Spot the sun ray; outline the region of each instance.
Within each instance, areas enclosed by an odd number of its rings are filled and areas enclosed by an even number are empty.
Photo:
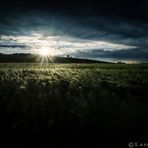
[[[40,55],[39,59],[41,59],[41,65],[42,69],[45,65],[46,70],[48,68],[48,64],[51,63],[52,68],[54,68],[54,63],[53,58],[50,54],[50,52],[49,48],[45,47],[46,48],[42,48],[38,50],[38,54]]]

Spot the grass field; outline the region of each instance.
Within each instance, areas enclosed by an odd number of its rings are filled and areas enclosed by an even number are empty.
[[[68,147],[77,146],[85,146],[98,147],[102,145],[117,146],[117,144],[127,147],[129,141],[143,141],[148,142],[148,91],[148,64],[135,64],[131,65],[123,64],[67,64],[43,65],[43,68],[38,64],[0,64],[0,140],[2,141],[0,144],[4,144],[8,147],[14,147],[19,146],[20,148],[30,146],[37,146],[44,147],[53,145],[59,147],[63,145]]]

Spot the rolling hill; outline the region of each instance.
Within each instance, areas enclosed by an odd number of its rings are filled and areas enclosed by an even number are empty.
[[[32,54],[25,54],[19,53],[21,54],[0,54],[0,62],[3,63],[40,63],[42,58],[43,57],[38,56],[40,55]],[[48,60],[49,63],[53,62],[56,63],[110,63],[105,61],[100,61],[87,59],[83,59],[68,57],[58,57],[54,56],[56,57],[52,57],[52,61]]]

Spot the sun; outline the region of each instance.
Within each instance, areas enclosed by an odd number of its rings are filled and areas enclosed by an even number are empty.
[[[53,58],[50,52],[48,47],[43,47],[39,49],[38,52],[39,55],[37,61],[40,61],[41,63],[41,67],[45,66],[46,68],[49,63],[53,64],[54,62],[53,63]]]
[[[43,56],[48,56],[49,54],[49,49],[47,48],[41,48],[39,52],[40,55]]]

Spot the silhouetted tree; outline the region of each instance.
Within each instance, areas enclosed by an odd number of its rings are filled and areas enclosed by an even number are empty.
[[[66,57],[69,58],[73,58],[68,54]]]

